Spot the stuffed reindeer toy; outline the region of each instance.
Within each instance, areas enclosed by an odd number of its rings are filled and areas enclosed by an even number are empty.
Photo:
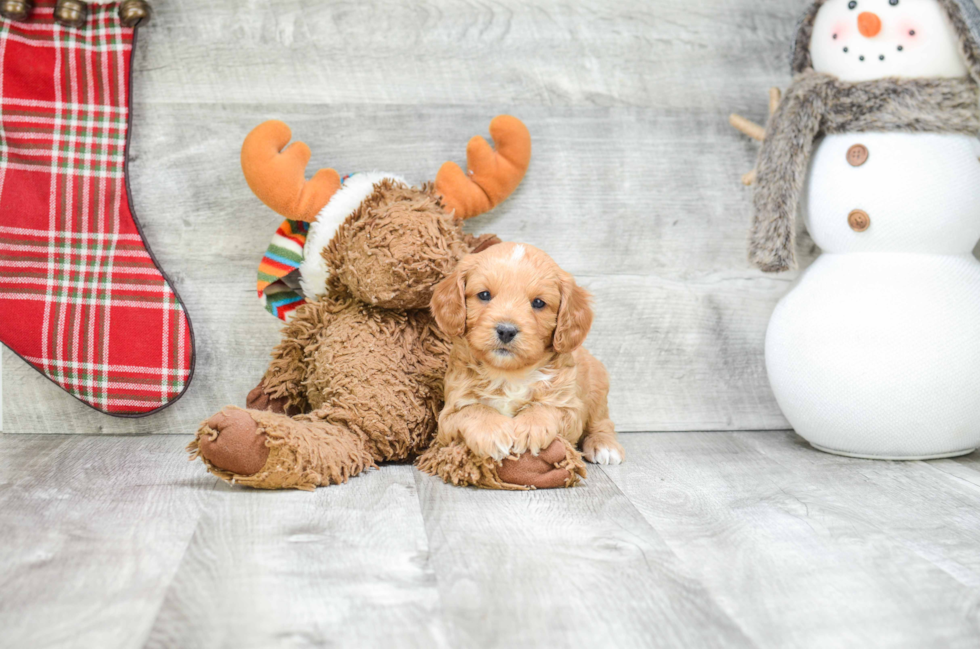
[[[443,399],[443,380],[452,343],[437,326],[428,308],[434,286],[451,273],[462,257],[500,242],[494,235],[473,236],[462,233],[462,221],[491,210],[518,187],[530,162],[531,140],[525,125],[513,116],[498,116],[489,125],[496,151],[482,137],[474,137],[467,146],[468,174],[449,161],[442,166],[434,182],[411,187],[402,177],[386,173],[355,174],[343,180],[334,169],[319,170],[308,182],[303,174],[311,152],[303,142],[286,147],[292,134],[285,124],[270,120],[249,133],[242,148],[242,167],[250,188],[263,202],[295,224],[309,223],[298,271],[305,302],[293,312],[261,383],[248,395],[247,410],[228,406],[202,424],[188,450],[218,477],[251,487],[308,489],[340,483],[381,462],[411,460],[426,451],[433,440]],[[475,456],[461,444],[431,453],[425,469],[454,484],[519,489],[535,483],[534,476],[565,468],[555,486],[571,486],[585,473],[579,453],[568,444],[551,463],[529,456],[500,462]]]

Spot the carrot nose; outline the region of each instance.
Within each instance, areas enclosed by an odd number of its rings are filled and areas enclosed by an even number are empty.
[[[871,38],[877,35],[881,30],[881,20],[875,13],[869,12],[862,12],[858,17],[858,27],[861,34],[867,38]]]

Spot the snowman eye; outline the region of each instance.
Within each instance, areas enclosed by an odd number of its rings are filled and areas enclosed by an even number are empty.
[[[896,6],[899,4],[899,0],[889,0],[889,4],[892,6]]]
[[[858,2],[857,4],[856,0],[851,0],[848,4],[848,8],[853,11],[857,6]]]

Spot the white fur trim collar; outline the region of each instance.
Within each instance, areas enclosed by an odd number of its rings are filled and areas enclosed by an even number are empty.
[[[352,174],[319,213],[316,220],[311,224],[304,248],[304,258],[299,268],[301,289],[308,301],[317,300],[325,294],[329,272],[321,252],[329,243],[339,227],[373,191],[376,184],[385,178],[401,183],[408,184],[404,179],[393,174],[378,172]]]

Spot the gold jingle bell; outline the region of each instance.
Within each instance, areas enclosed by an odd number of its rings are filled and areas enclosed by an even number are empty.
[[[150,5],[144,0],[124,0],[120,3],[118,11],[120,20],[125,27],[134,27],[142,21],[144,22],[150,18],[151,12]]]
[[[66,27],[80,28],[85,25],[87,17],[87,5],[82,0],[58,0],[54,9],[54,19],[60,24]]]
[[[0,0],[0,15],[10,20],[22,21],[28,18],[33,8],[33,0]]]

